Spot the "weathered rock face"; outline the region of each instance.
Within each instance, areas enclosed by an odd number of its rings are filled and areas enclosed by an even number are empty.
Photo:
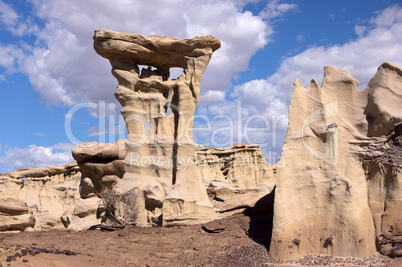
[[[75,147],[72,151],[73,157],[77,162],[81,172],[81,179],[79,189],[81,199],[76,204],[65,211],[61,219],[67,229],[80,230],[87,229],[92,226],[100,223],[104,216],[105,209],[101,200],[102,195],[105,191],[110,190],[118,183],[123,176],[125,171],[123,162],[126,154],[125,145],[123,140],[119,140],[114,143],[107,143],[89,142],[83,143]]]
[[[23,231],[30,227],[34,227],[35,223],[35,218],[29,213],[29,209],[24,201],[12,198],[0,199],[0,231],[7,231],[18,230]]]
[[[380,239],[380,246],[381,244],[380,252],[385,255],[392,257],[402,257],[402,216],[392,222],[385,231],[381,234]]]
[[[126,152],[124,142],[121,140],[111,144],[91,142],[80,144],[73,149],[72,154],[78,163],[68,164],[64,167],[58,166],[53,166],[45,168],[37,168],[19,169],[12,173],[0,173],[0,197],[7,200],[0,200],[0,214],[1,220],[0,231],[27,230],[44,231],[54,229],[66,229],[80,231],[101,223],[105,218],[105,208],[102,200],[104,192],[113,188],[124,175],[124,166],[123,161]],[[273,185],[273,168],[265,162],[258,146],[242,144],[227,148],[218,149],[198,147],[193,158],[196,170],[204,180],[204,190],[206,190],[215,210],[219,212],[219,217],[223,217],[246,207],[252,206],[260,197],[269,192]],[[149,186],[145,192],[148,202],[152,202],[156,206],[162,206],[166,194],[157,187]],[[242,184],[228,179],[230,172],[236,172],[241,178]],[[3,202],[12,207],[22,209],[24,213],[14,213],[12,208],[4,208]],[[151,217],[154,223],[158,223],[158,217]],[[215,176],[215,173],[226,173],[221,177]],[[211,156],[215,161],[206,162]],[[259,165],[264,166],[265,170],[260,169]]]
[[[122,106],[121,112],[126,122],[128,133],[126,144],[127,154],[124,161],[125,173],[113,189],[121,194],[133,191],[137,197],[139,215],[135,223],[146,226],[152,224],[152,218],[163,218],[163,225],[199,223],[213,219],[215,212],[200,178],[194,167],[193,158],[197,146],[192,139],[192,129],[195,106],[199,99],[200,85],[202,75],[214,51],[220,47],[220,41],[212,36],[197,37],[189,39],[179,39],[157,36],[147,36],[121,33],[103,29],[95,31],[94,46],[97,53],[109,60],[112,66],[112,73],[119,82],[115,95]],[[175,80],[168,80],[173,67],[183,68],[183,74]],[[148,68],[140,70],[138,65],[147,65]]]
[[[3,223],[1,225],[0,230],[4,231],[33,229],[38,231],[54,229],[65,229],[62,223],[61,218],[64,212],[75,205],[80,200],[79,187],[79,183],[81,176],[77,164],[68,164],[64,167],[58,167],[19,169],[12,173],[0,174],[0,198],[5,199],[7,205],[13,206],[24,210],[24,212],[16,215],[4,211],[4,209],[0,208],[3,217],[0,219]]]
[[[259,146],[254,144],[248,145],[241,143],[230,147],[221,148],[201,147],[196,150],[195,164],[197,169],[201,175],[204,183],[208,185],[212,182],[212,186],[215,182],[226,183],[231,186],[248,189],[251,188],[258,188],[268,183],[273,184],[275,183],[275,167],[267,163],[263,155]]]
[[[320,87],[314,79],[306,90],[299,80],[296,81],[289,111],[289,124],[281,161],[286,161],[286,167],[277,170],[277,184],[275,196],[273,228],[270,253],[274,258],[285,259],[295,258],[308,253],[320,253],[341,256],[351,256],[364,257],[376,253],[376,242],[379,247],[382,241],[381,232],[386,231],[402,215],[401,142],[402,70],[393,63],[383,63],[365,91],[357,91],[358,83],[348,72],[326,65],[323,83]]]
[[[82,174],[80,186],[80,194],[82,198],[99,197],[102,191],[112,189],[115,184],[122,178],[125,171],[123,161],[126,154],[125,145],[123,140],[119,140],[114,143],[107,143],[89,142],[83,143],[75,147],[72,151],[73,158],[77,161],[79,167]]]

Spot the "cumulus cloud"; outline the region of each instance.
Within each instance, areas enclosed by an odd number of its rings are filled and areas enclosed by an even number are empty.
[[[380,12],[371,20],[371,24],[366,26],[364,31],[358,30],[358,37],[344,44],[312,47],[295,56],[284,58],[276,73],[266,79],[253,80],[237,86],[229,93],[231,100],[208,106],[197,111],[212,119],[221,114],[229,114],[236,128],[234,141],[251,141],[264,145],[263,150],[267,156],[271,151],[280,154],[283,141],[286,135],[288,108],[293,90],[293,83],[296,79],[300,79],[306,88],[314,77],[321,84],[323,77],[323,66],[332,65],[338,68],[348,70],[360,83],[360,90],[365,89],[369,81],[374,75],[378,67],[385,61],[392,61],[402,66],[402,17],[402,6],[395,5]],[[222,118],[212,122],[212,132],[224,127],[229,123]],[[242,118],[251,119],[250,127],[258,127],[265,131],[255,132],[245,131],[247,121]],[[205,142],[208,137],[211,144],[213,140],[203,131],[201,134],[196,133],[196,137]],[[219,136],[223,139],[230,137],[230,132],[220,131]],[[207,124],[203,120],[196,125],[201,128]],[[241,111],[234,101],[241,100]],[[237,126],[239,121],[242,121],[242,126]]]
[[[202,99],[202,103],[201,101],[200,105],[209,105],[213,103],[224,101],[226,93],[222,91],[209,90],[204,93],[201,93],[200,99],[201,97]]]
[[[8,25],[15,25],[19,17],[17,13],[15,13],[13,9],[8,5],[2,1],[0,1],[0,20],[3,24]]]
[[[231,80],[236,73],[247,70],[250,58],[260,49],[266,45],[274,29],[262,18],[242,9],[248,3],[257,1],[251,0],[239,0],[205,1],[189,0],[167,1],[160,0],[144,1],[132,1],[118,0],[114,1],[46,0],[32,0],[34,13],[44,26],[36,30],[32,30],[36,38],[36,42],[32,47],[24,45],[24,56],[19,65],[20,70],[27,74],[33,87],[41,96],[41,100],[51,105],[65,105],[70,106],[84,100],[96,102],[101,101],[116,102],[112,93],[118,82],[111,76],[109,63],[94,52],[92,42],[93,30],[100,28],[107,28],[123,32],[163,35],[179,38],[185,38],[202,35],[214,35],[222,41],[222,48],[216,52],[203,78],[201,102],[210,103],[220,101],[224,92],[230,88]],[[0,1],[7,10],[3,12],[2,23],[9,31],[13,31],[11,26],[25,20],[9,6]],[[271,16],[277,16],[290,10],[294,7],[273,1]],[[213,100],[210,95],[219,95]]]
[[[328,46],[314,46],[294,56],[284,58],[276,73],[266,79],[255,80],[236,86],[230,91],[231,81],[236,73],[247,70],[250,58],[268,43],[274,30],[269,21],[277,19],[287,12],[297,9],[297,5],[285,3],[277,0],[269,1],[263,11],[257,16],[242,9],[247,3],[258,2],[253,0],[243,0],[201,1],[191,0],[165,1],[160,0],[127,2],[123,0],[110,1],[48,0],[32,0],[37,18],[42,20],[43,27],[33,32],[36,39],[35,45],[30,46],[24,43],[16,45],[0,45],[0,65],[12,71],[19,69],[28,75],[34,89],[39,92],[43,101],[53,105],[62,104],[70,106],[84,100],[99,103],[99,101],[114,102],[113,91],[118,83],[110,74],[110,64],[94,52],[92,45],[93,30],[99,28],[109,28],[117,31],[139,33],[146,35],[156,34],[182,38],[208,34],[218,37],[222,42],[222,48],[216,51],[204,75],[202,83],[201,107],[197,109],[198,120],[195,121],[195,126],[208,131],[195,131],[196,140],[203,144],[220,145],[226,144],[226,140],[231,140],[229,144],[239,141],[255,142],[265,145],[265,151],[272,149],[279,153],[286,132],[287,120],[287,111],[292,91],[292,84],[299,77],[306,88],[313,77],[321,82],[323,75],[323,66],[330,65],[347,70],[362,83],[359,89],[364,89],[380,64],[385,61],[393,61],[402,66],[402,9],[400,5],[395,5],[377,13],[368,25],[355,25],[357,38],[346,43]],[[2,27],[17,34],[14,30],[17,24],[27,20],[12,10],[11,5],[5,5],[11,13],[2,12],[0,18]],[[258,128],[264,131],[245,131],[245,124],[251,128]],[[93,128],[90,132],[95,135],[99,130]],[[4,3],[0,0],[0,8],[4,8]],[[233,131],[227,130],[233,125]]]
[[[11,6],[7,4],[0,0],[0,20],[2,28],[3,28],[9,31],[14,35],[21,36],[33,33],[38,31],[38,26],[29,18],[24,18],[15,12]]]
[[[330,65],[349,71],[356,79],[360,81],[360,89],[365,89],[370,79],[375,73],[377,68],[385,61],[392,61],[402,66],[402,33],[402,6],[396,5],[379,12],[377,15],[367,27],[366,31],[355,39],[343,44],[339,44],[325,47],[323,46],[312,47],[295,56],[286,58],[282,62],[277,72],[266,80],[267,83],[277,87],[277,93],[282,101],[289,101],[292,90],[292,84],[298,77],[307,88],[311,79],[315,78],[321,82],[323,75],[323,66]]]
[[[50,147],[46,147],[33,145],[29,145],[31,146],[25,148],[11,147],[3,147],[2,155],[0,155],[0,164],[4,166],[6,172],[11,172],[19,168],[40,167],[55,166],[59,165],[63,166],[68,163],[74,162],[71,154],[71,150],[64,150],[68,146],[55,145],[54,148]]]
[[[4,68],[5,69],[5,73],[9,75],[10,74],[16,73],[18,70],[17,62],[23,58],[23,50],[18,47],[15,45],[7,44],[9,45],[1,45],[0,43],[0,66]]]
[[[269,2],[264,9],[260,12],[259,16],[260,16],[267,19],[273,19],[282,16],[287,12],[297,9],[298,6],[296,4],[280,3],[280,1],[276,0]]]

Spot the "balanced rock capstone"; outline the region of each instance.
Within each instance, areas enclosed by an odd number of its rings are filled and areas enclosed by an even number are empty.
[[[119,83],[115,92],[115,96],[122,106],[121,112],[127,125],[128,135],[125,142],[127,152],[124,162],[125,173],[113,189],[118,195],[132,192],[136,197],[138,216],[135,222],[138,225],[148,226],[158,221],[164,225],[188,224],[204,222],[215,218],[215,211],[209,200],[201,179],[195,169],[193,158],[197,147],[193,140],[192,129],[196,104],[199,100],[200,86],[202,75],[208,64],[213,52],[220,47],[220,41],[212,36],[197,37],[189,39],[179,39],[157,36],[145,36],[137,34],[121,33],[105,29],[95,30],[94,47],[97,53],[109,60],[112,67],[112,73]],[[170,68],[183,68],[183,72],[177,79],[169,80]],[[142,65],[149,66],[140,70]]]

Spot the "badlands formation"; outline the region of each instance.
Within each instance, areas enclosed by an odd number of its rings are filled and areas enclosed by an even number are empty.
[[[394,257],[402,254],[402,69],[389,61],[381,65],[365,90],[358,91],[358,82],[346,71],[328,65],[324,69],[324,79],[321,86],[313,79],[309,88],[304,88],[300,81],[296,81],[289,111],[289,126],[279,165],[267,164],[258,145],[241,143],[228,148],[201,147],[193,141],[192,128],[195,106],[199,99],[201,77],[213,54],[220,46],[220,41],[212,36],[178,39],[122,33],[102,29],[95,31],[94,46],[96,52],[110,61],[113,75],[119,83],[114,94],[122,106],[122,113],[128,128],[128,139],[109,144],[91,142],[78,145],[72,152],[77,163],[59,167],[23,169],[0,175],[0,231],[65,229],[82,230],[101,224],[106,227],[114,227],[118,224],[133,223],[142,226],[169,226],[197,224],[221,218],[245,208],[255,206],[244,211],[249,216],[266,213],[262,224],[273,227],[268,236],[271,244],[266,244],[273,259],[295,259],[307,254],[365,257],[379,252]],[[177,79],[169,80],[170,68],[183,68],[183,73]],[[111,211],[106,199],[111,197],[116,202]]]
[[[388,62],[381,65],[365,90],[358,91],[358,81],[347,72],[328,65],[324,69],[324,79],[320,87],[314,79],[308,88],[304,88],[300,81],[296,81],[289,111],[289,122],[286,139],[282,151],[282,160],[286,159],[286,167],[277,171],[272,239],[269,253],[275,258],[288,259],[295,258],[308,253],[316,253],[345,256],[363,257],[374,254],[378,248],[385,254],[402,254],[401,240],[402,236],[402,99],[402,71],[400,67]]]

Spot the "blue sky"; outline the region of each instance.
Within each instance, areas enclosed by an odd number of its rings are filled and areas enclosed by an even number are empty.
[[[389,61],[402,65],[402,7],[397,1],[387,0],[290,1],[228,0],[152,0],[148,1],[66,0],[0,0],[0,118],[2,127],[0,133],[0,172],[7,172],[24,167],[62,165],[73,161],[70,150],[76,143],[88,141],[112,142],[125,136],[125,127],[119,116],[120,107],[113,95],[117,82],[111,74],[109,63],[94,52],[92,38],[94,29],[103,28],[147,35],[155,34],[179,38],[187,38],[202,35],[214,35],[222,41],[222,48],[215,52],[202,80],[200,102],[196,110],[195,131],[195,140],[202,145],[225,146],[241,141],[260,144],[268,161],[275,162],[280,154],[287,127],[287,113],[294,81],[299,78],[306,88],[312,78],[322,81],[324,65],[329,65],[348,70],[360,83],[359,89],[363,90],[382,62]]]

